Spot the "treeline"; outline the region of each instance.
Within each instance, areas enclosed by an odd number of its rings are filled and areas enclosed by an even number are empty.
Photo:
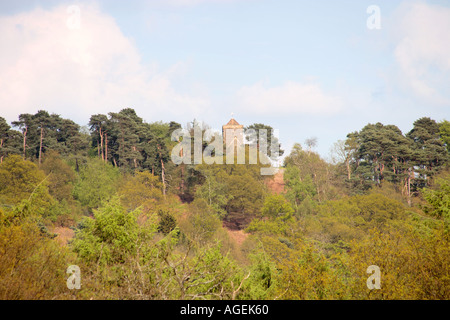
[[[170,140],[172,132],[183,126],[175,122],[146,122],[129,108],[116,113],[92,115],[88,128],[83,128],[71,121],[45,111],[19,115],[19,120],[9,124],[0,117],[0,299],[450,299],[450,175],[448,167],[450,139],[450,122],[422,118],[405,135],[394,125],[370,124],[334,145],[331,162],[327,162],[311,149],[296,143],[283,164],[284,191],[277,194],[267,187],[270,177],[260,175],[261,164],[174,164],[170,158],[171,149],[179,142]],[[66,285],[68,265],[79,265],[82,275],[81,290],[69,290]],[[378,265],[381,271],[381,290],[369,290],[366,285],[368,265]],[[206,131],[209,127],[194,120],[183,128],[193,134],[194,130]],[[247,128],[273,130],[266,124],[253,124]],[[248,143],[259,145],[260,136],[251,136]],[[236,233],[241,237],[237,243],[233,237]],[[268,140],[276,138],[269,132]]]
[[[404,136],[400,129],[394,125],[384,125],[380,123],[369,124],[360,131],[349,134],[346,142],[340,142],[336,146],[346,167],[347,180],[355,189],[366,190],[374,185],[380,186],[384,180],[399,186],[401,193],[407,196],[409,202],[412,194],[416,194],[422,188],[430,185],[431,180],[447,163],[448,159],[450,122],[444,121],[439,124],[429,118],[424,117],[414,122],[412,130]]]

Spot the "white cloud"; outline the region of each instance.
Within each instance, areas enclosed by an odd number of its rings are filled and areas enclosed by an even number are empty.
[[[394,39],[395,43],[394,54],[398,66],[397,75],[401,84],[408,92],[413,92],[415,96],[436,104],[450,104],[450,99],[448,83],[450,83],[450,43],[449,39],[450,23],[450,8],[422,3],[413,3],[407,2],[400,6],[392,20],[395,30]]]
[[[162,112],[176,114],[197,114],[209,106],[209,99],[203,94],[196,96],[182,94],[175,89],[173,84],[179,75],[186,71],[186,64],[180,61],[166,71],[158,71],[156,66],[143,64],[139,53],[133,42],[123,34],[113,18],[103,13],[95,6],[80,6],[80,28],[70,28],[75,17],[66,5],[49,10],[37,9],[30,12],[0,17],[0,97],[0,114],[10,120],[16,120],[18,114],[28,112],[33,113],[40,109],[45,109],[76,120],[80,119],[86,122],[92,114],[119,110],[125,107],[133,107],[144,119],[156,116]]]
[[[240,89],[237,94],[238,105],[241,106],[244,112],[259,114],[278,115],[301,114],[334,114],[342,110],[343,103],[341,98],[325,93],[320,86],[314,83],[309,83],[287,82],[279,86],[269,87],[262,81],[251,86],[247,86]]]

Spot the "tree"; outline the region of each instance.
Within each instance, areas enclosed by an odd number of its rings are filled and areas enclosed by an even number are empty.
[[[98,154],[99,158],[106,162],[107,160],[107,135],[106,128],[108,119],[106,115],[101,114],[91,115],[89,123],[90,130],[97,135],[96,139]]]
[[[18,203],[23,199],[27,199],[40,184],[45,183],[46,177],[44,173],[33,163],[27,160],[23,160],[19,155],[9,155],[0,166],[0,199],[3,205],[14,205]]]
[[[446,147],[448,152],[450,153],[450,122],[446,120],[442,120],[444,121],[439,122],[439,131],[440,137]]]
[[[332,173],[331,166],[321,158],[319,154],[311,151],[304,151],[299,143],[295,143],[289,155],[285,157],[284,164],[287,168],[290,166],[296,167],[301,182],[305,183],[304,187],[308,188],[309,181],[312,180],[315,190],[316,200],[320,202],[332,198],[334,198],[337,192],[332,183]],[[290,175],[292,169],[288,169],[288,181],[290,177],[291,179],[290,183],[295,184],[295,177]],[[293,200],[292,194],[290,194],[291,200]]]
[[[217,234],[222,225],[221,221],[217,214],[213,212],[204,199],[195,199],[189,206],[189,212],[185,218],[181,220],[179,226],[181,231],[187,236],[189,240],[196,244],[203,245],[216,241]]]
[[[227,191],[227,187],[225,183],[221,183],[217,181],[213,174],[206,170],[202,170],[202,173],[206,178],[205,182],[196,189],[195,198],[200,199],[204,199],[217,215],[221,218],[226,217],[226,211],[225,209],[228,202],[231,198]]]
[[[102,202],[112,197],[116,193],[117,183],[119,176],[119,171],[110,164],[106,164],[100,159],[89,159],[86,165],[80,169],[78,181],[76,182],[73,193],[75,198],[84,206],[86,206],[90,209],[97,208]]]
[[[41,299],[45,300],[62,299],[68,297],[68,291],[65,280],[66,276],[65,272],[70,262],[70,252],[42,233],[39,227],[35,224],[29,222],[24,224],[4,226],[0,224],[0,299],[5,300],[36,300]]]
[[[308,148],[308,152],[311,152],[313,148],[315,148],[317,145],[317,137],[312,137],[307,139],[306,138],[305,143]]]
[[[81,165],[87,161],[88,154],[90,142],[90,136],[87,127],[80,127],[77,125],[72,123],[68,123],[64,126],[64,130],[69,133],[66,142],[67,147],[65,153],[63,154],[65,158],[70,165],[74,167],[76,172],[79,172],[80,165]]]
[[[50,114],[44,110],[40,110],[35,114],[20,114],[18,121],[12,122],[13,126],[18,127],[22,129],[23,147],[23,158],[37,159],[39,167],[43,160],[45,152],[49,150],[53,150],[58,152],[63,155],[67,155],[70,153],[77,152],[85,147],[79,131],[79,126],[71,120],[62,118],[56,114]]]
[[[348,135],[348,140],[356,149],[351,164],[354,175],[352,179],[353,189],[365,192],[373,186],[381,187],[383,181],[388,181],[393,183],[401,189],[402,194],[407,196],[408,202],[411,203],[411,184],[414,179],[413,169],[415,161],[413,149],[413,142],[402,134],[401,130],[397,127],[393,125],[384,125],[380,123],[366,125],[360,132],[356,132]]]
[[[355,154],[357,150],[357,145],[355,137],[353,134],[348,134],[346,141],[339,140],[333,144],[331,151],[332,162],[338,165],[342,163],[345,165],[347,180],[350,181],[352,176],[351,162],[354,161]]]
[[[139,148],[140,143],[140,139],[139,135],[142,122],[142,119],[137,116],[134,110],[130,108],[126,108],[117,113],[109,112],[110,120],[113,128],[112,133],[113,153],[113,161],[117,161],[117,165],[121,167],[130,168],[130,167],[135,169],[139,167],[138,163],[142,158]]]
[[[157,230],[165,235],[169,234],[172,230],[174,230],[177,225],[177,223],[175,217],[169,212],[168,212],[161,209],[159,210],[158,211],[158,215],[160,219]]]
[[[251,216],[258,213],[262,207],[265,195],[265,190],[261,183],[256,179],[252,175],[243,165],[231,165],[236,166],[228,177],[226,177],[226,181],[229,198],[226,208],[228,213],[234,212]]]
[[[289,202],[281,195],[277,194],[273,194],[266,197],[261,211],[262,215],[273,219],[280,218],[284,220],[291,218],[294,211]]]
[[[113,197],[97,210],[94,210],[94,218],[86,217],[81,224],[82,228],[77,231],[72,245],[75,252],[77,252],[81,258],[88,262],[94,263],[105,266],[105,265],[125,262],[127,255],[136,253],[136,247],[138,236],[138,229],[137,218],[139,214],[138,210],[128,212],[120,205],[120,201],[117,197]]]
[[[22,130],[23,142],[23,157],[25,160],[27,156],[26,152],[27,148],[27,140],[28,130],[32,123],[32,117],[34,117],[30,114],[26,113],[27,114],[20,114],[19,116],[19,120],[17,121],[13,121],[12,124],[14,127],[18,127]]]
[[[252,132],[246,136],[246,138],[250,144],[256,146],[257,150],[260,150],[260,145],[264,142],[267,146],[267,156],[271,159],[276,161],[278,158],[284,154],[284,150],[281,149],[281,144],[277,138],[274,133],[274,129],[270,126],[259,123],[255,123],[245,128],[246,132]],[[262,140],[264,136],[263,135],[264,129],[266,133],[265,140]],[[265,152],[265,149],[260,151]]]
[[[288,165],[284,172],[284,178],[286,189],[286,198],[298,208],[303,201],[308,198],[313,199],[317,192],[312,180],[311,175],[301,176],[301,172],[299,168],[293,165]]]
[[[415,121],[413,129],[406,136],[414,142],[415,171],[420,175],[416,180],[415,188],[420,188],[430,184],[430,178],[440,171],[443,166],[448,162],[448,153],[445,148],[443,141],[440,138],[440,132],[439,125],[433,120],[427,117],[423,117]]]
[[[58,120],[60,120],[59,116],[55,115],[50,116],[47,111],[39,110],[34,116],[33,114],[32,121],[33,129],[39,131],[38,136],[34,131],[32,137],[34,138],[38,137],[39,142],[34,144],[39,147],[37,147],[37,153],[36,151],[38,161],[39,168],[42,162],[42,156],[44,145],[44,139],[47,135],[47,132],[50,135],[51,130],[58,126]]]
[[[18,131],[12,130],[4,118],[0,117],[0,163],[2,163],[4,158],[5,157],[10,154],[20,154],[20,144],[19,140],[21,139],[20,133]]]
[[[141,206],[142,213],[146,214],[155,209],[159,201],[163,198],[162,191],[162,185],[156,176],[147,171],[137,172],[133,174],[127,174],[122,177],[123,182],[120,185],[118,189],[118,194],[121,198],[121,202],[127,210],[135,210]]]
[[[56,200],[61,201],[63,200],[70,201],[72,198],[73,183],[75,182],[76,178],[75,174],[73,170],[61,157],[56,151],[50,151],[41,166],[41,168],[48,177],[47,181],[50,193]]]
[[[10,126],[9,126],[4,118],[0,117],[0,163],[2,163],[3,159],[6,154],[5,149],[7,139],[9,138]]]
[[[448,178],[449,174],[447,173],[446,177],[439,177],[436,182],[436,186],[431,189],[427,188],[422,189],[423,196],[428,203],[422,208],[426,213],[432,216],[443,220],[444,224],[444,229],[447,239],[450,239],[450,183]]]

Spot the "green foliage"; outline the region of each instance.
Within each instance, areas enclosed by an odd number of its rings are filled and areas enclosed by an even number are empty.
[[[180,227],[184,234],[191,240],[195,243],[203,244],[208,243],[214,240],[214,236],[216,236],[221,226],[221,222],[219,218],[215,212],[208,205],[205,200],[201,199],[196,199],[189,207],[190,214],[180,223]]]
[[[436,181],[437,186],[434,190],[432,189],[423,189],[423,195],[428,204],[423,207],[425,213],[443,220],[444,223],[445,233],[448,238],[450,235],[450,181],[448,178],[448,172],[447,174],[447,178],[441,178]]]
[[[147,213],[155,209],[159,201],[161,201],[163,197],[161,183],[158,178],[147,171],[137,172],[133,174],[124,174],[118,190],[118,194],[121,198],[122,204],[129,210],[134,210],[141,207],[143,213]]]
[[[304,243],[295,252],[292,258],[284,260],[280,263],[281,273],[279,273],[277,281],[280,285],[278,286],[275,294],[282,299],[306,300],[337,299],[343,298],[345,293],[345,286],[343,283],[343,278],[338,278],[336,272],[328,259],[313,247]]]
[[[48,218],[52,210],[57,203],[51,196],[48,192],[47,186],[43,185],[38,185],[28,199],[24,199],[14,207],[10,212],[12,220],[18,219],[20,221],[31,219],[35,221],[39,221],[43,218]]]
[[[73,184],[76,178],[75,173],[71,167],[64,161],[58,153],[50,151],[47,155],[44,161],[41,166],[41,170],[43,170],[48,177],[47,182],[49,189],[50,194],[57,200],[60,201],[64,200],[69,201],[72,199]]]
[[[232,199],[232,195],[228,194],[227,189],[227,185],[224,183],[219,183],[216,178],[208,173],[203,173],[206,177],[205,182],[198,188],[196,192],[195,197],[199,199],[204,199],[217,215],[221,218],[226,217],[226,211],[225,209],[228,202]]]
[[[135,253],[136,247],[136,241],[138,237],[138,229],[137,218],[139,211],[126,212],[124,208],[122,207],[118,198],[114,197],[98,210],[94,210],[94,218],[86,217],[83,221],[81,227],[77,232],[75,239],[72,244],[75,252],[84,260],[88,262],[95,262],[98,264],[105,265],[124,261],[127,254]]]
[[[240,220],[244,228],[250,222],[251,218],[257,215],[261,210],[266,192],[266,188],[260,174],[261,165],[237,164],[226,164],[225,159],[222,165],[217,164],[207,165],[206,164],[198,165],[198,169],[205,177],[202,186],[198,188],[197,196],[206,200],[210,207],[222,218],[227,219],[231,217],[236,220]]]
[[[440,171],[448,161],[448,154],[445,150],[444,143],[440,136],[440,127],[434,120],[424,117],[414,122],[413,129],[405,135],[394,125],[384,125],[380,123],[366,125],[361,131],[349,134],[346,142],[351,151],[345,159],[350,186],[354,193],[363,193],[374,186],[381,186],[385,180],[395,184],[408,199],[408,204],[411,205],[411,196],[417,193],[419,189],[430,185],[430,179]],[[445,122],[441,127],[445,135]]]
[[[40,300],[63,299],[69,296],[65,281],[65,272],[70,260],[70,254],[66,248],[62,248],[53,240],[42,235],[36,224],[27,222],[23,224],[10,226],[0,225],[0,299],[5,300]]]
[[[332,172],[330,164],[326,163],[318,154],[309,150],[307,151],[303,150],[300,144],[296,143],[293,147],[290,154],[285,158],[284,162],[286,169],[287,185],[288,189],[287,194],[289,200],[294,203],[297,207],[304,199],[308,197],[319,202],[336,198],[338,192],[332,182]]]
[[[287,201],[284,196],[277,194],[273,194],[266,197],[264,204],[261,211],[263,216],[265,216],[274,219],[280,218],[282,220],[286,220],[292,217],[294,211],[290,204]]]
[[[247,173],[243,172],[242,174],[237,173],[229,177],[228,182],[229,200],[227,204],[227,212],[236,212],[250,214],[256,214],[261,208],[264,197],[264,191],[261,185],[257,180],[253,178]]]
[[[281,148],[281,144],[276,136],[275,138],[273,127],[259,123],[255,123],[245,128],[246,132],[253,132],[250,130],[254,130],[253,134],[247,135],[247,139],[250,144],[256,145],[256,146],[259,151],[261,143],[265,143],[267,147],[267,153],[265,149],[260,151],[267,154],[272,160],[276,160],[285,153]],[[265,139],[264,136],[263,130],[265,130]]]
[[[40,110],[35,114],[20,114],[18,121],[12,122],[13,126],[22,129],[22,135],[24,147],[23,154],[25,158],[38,159],[40,164],[47,150],[54,150],[64,155],[77,153],[84,147],[79,144],[83,140],[80,136],[79,126],[71,120],[62,118],[56,114],[50,114],[44,110]]]
[[[261,300],[270,299],[273,291],[277,284],[275,280],[277,271],[275,265],[263,252],[262,252],[252,254],[250,258],[252,263],[252,267],[249,271],[249,276],[248,280],[244,282],[242,293],[239,294],[239,299]]]
[[[302,180],[300,169],[297,167],[292,165],[288,165],[284,172],[284,179],[287,190],[286,194],[286,198],[298,208],[304,200],[308,198],[311,199],[317,194],[316,189],[314,186],[313,181],[310,175],[305,175]]]
[[[18,155],[9,155],[0,166],[0,203],[9,206],[17,204],[22,200],[26,199],[30,196],[37,186],[45,182],[46,177],[43,172],[39,170],[35,164],[29,161],[24,160]]]
[[[22,138],[20,132],[11,129],[11,128],[3,117],[0,117],[0,164],[5,157],[11,154],[20,154],[20,144]]]
[[[366,239],[353,243],[349,263],[354,273],[353,281],[348,284],[354,298],[361,299],[448,299],[449,295],[450,283],[448,276],[450,269],[450,258],[449,243],[443,239],[442,231],[435,230],[431,235],[421,235],[410,229],[404,232],[394,231],[387,233],[382,233],[372,230]],[[378,265],[381,272],[381,290],[369,291],[365,285],[367,265]]]
[[[160,219],[157,230],[165,235],[169,234],[172,230],[174,230],[177,224],[175,217],[169,212],[164,211],[160,209],[158,212],[158,215]]]
[[[119,175],[118,169],[109,164],[105,164],[101,160],[95,159],[89,159],[85,167],[80,168],[79,177],[74,187],[73,193],[75,198],[84,206],[86,206],[91,209],[98,207],[103,201],[109,199],[115,194]]]
[[[304,220],[307,235],[325,243],[330,243],[337,246],[337,248],[347,248],[349,243],[353,239],[360,239],[364,238],[365,233],[374,228],[380,230],[384,230],[394,221],[405,219],[405,210],[403,204],[380,194],[375,193],[368,195],[355,196],[338,200],[330,201],[318,207],[317,211],[317,215],[307,216]]]
[[[447,153],[443,142],[440,138],[439,131],[440,131],[439,126],[435,121],[427,117],[423,117],[414,122],[414,128],[406,135],[414,141],[414,155],[418,169],[415,171],[419,173],[419,178],[416,178],[416,186],[419,188],[430,184],[430,178],[439,172],[448,160],[448,151]]]
[[[442,141],[446,147],[448,152],[450,153],[450,121],[446,120],[442,120],[444,121],[439,122],[439,134]]]
[[[450,189],[448,173],[444,169],[448,162],[448,122],[437,123],[429,118],[418,119],[406,136],[394,125],[370,124],[336,144],[333,163],[328,163],[311,150],[312,138],[306,151],[297,143],[285,160],[284,178],[285,193],[271,195],[265,185],[267,178],[260,174],[261,164],[248,164],[249,154],[247,145],[246,164],[176,165],[169,161],[169,149],[179,142],[170,140],[171,132],[181,127],[178,123],[144,122],[133,109],[127,108],[117,113],[93,115],[90,120],[90,134],[71,121],[41,110],[35,114],[21,114],[14,124],[21,132],[12,130],[4,119],[0,117],[0,298],[7,299],[382,299],[449,299],[450,285],[449,277]],[[82,290],[70,291],[65,286],[66,268],[73,263],[82,268]],[[366,268],[373,263],[381,268],[381,290],[368,290]],[[187,125],[190,132],[199,127],[203,133],[208,126],[195,121]],[[261,144],[260,137],[252,136],[249,143]],[[69,228],[78,224],[73,237]],[[269,126],[256,124],[252,128],[265,128]],[[85,157],[89,147],[92,158]]]

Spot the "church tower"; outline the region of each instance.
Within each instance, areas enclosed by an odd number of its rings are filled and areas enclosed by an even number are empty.
[[[228,140],[227,141],[227,136],[229,137],[228,139],[230,139],[230,143],[233,142],[235,147],[239,146],[243,146],[244,142],[244,134],[243,130],[244,126],[239,124],[234,118],[231,118],[231,119],[227,124],[222,126],[222,134],[224,143],[226,144]]]

